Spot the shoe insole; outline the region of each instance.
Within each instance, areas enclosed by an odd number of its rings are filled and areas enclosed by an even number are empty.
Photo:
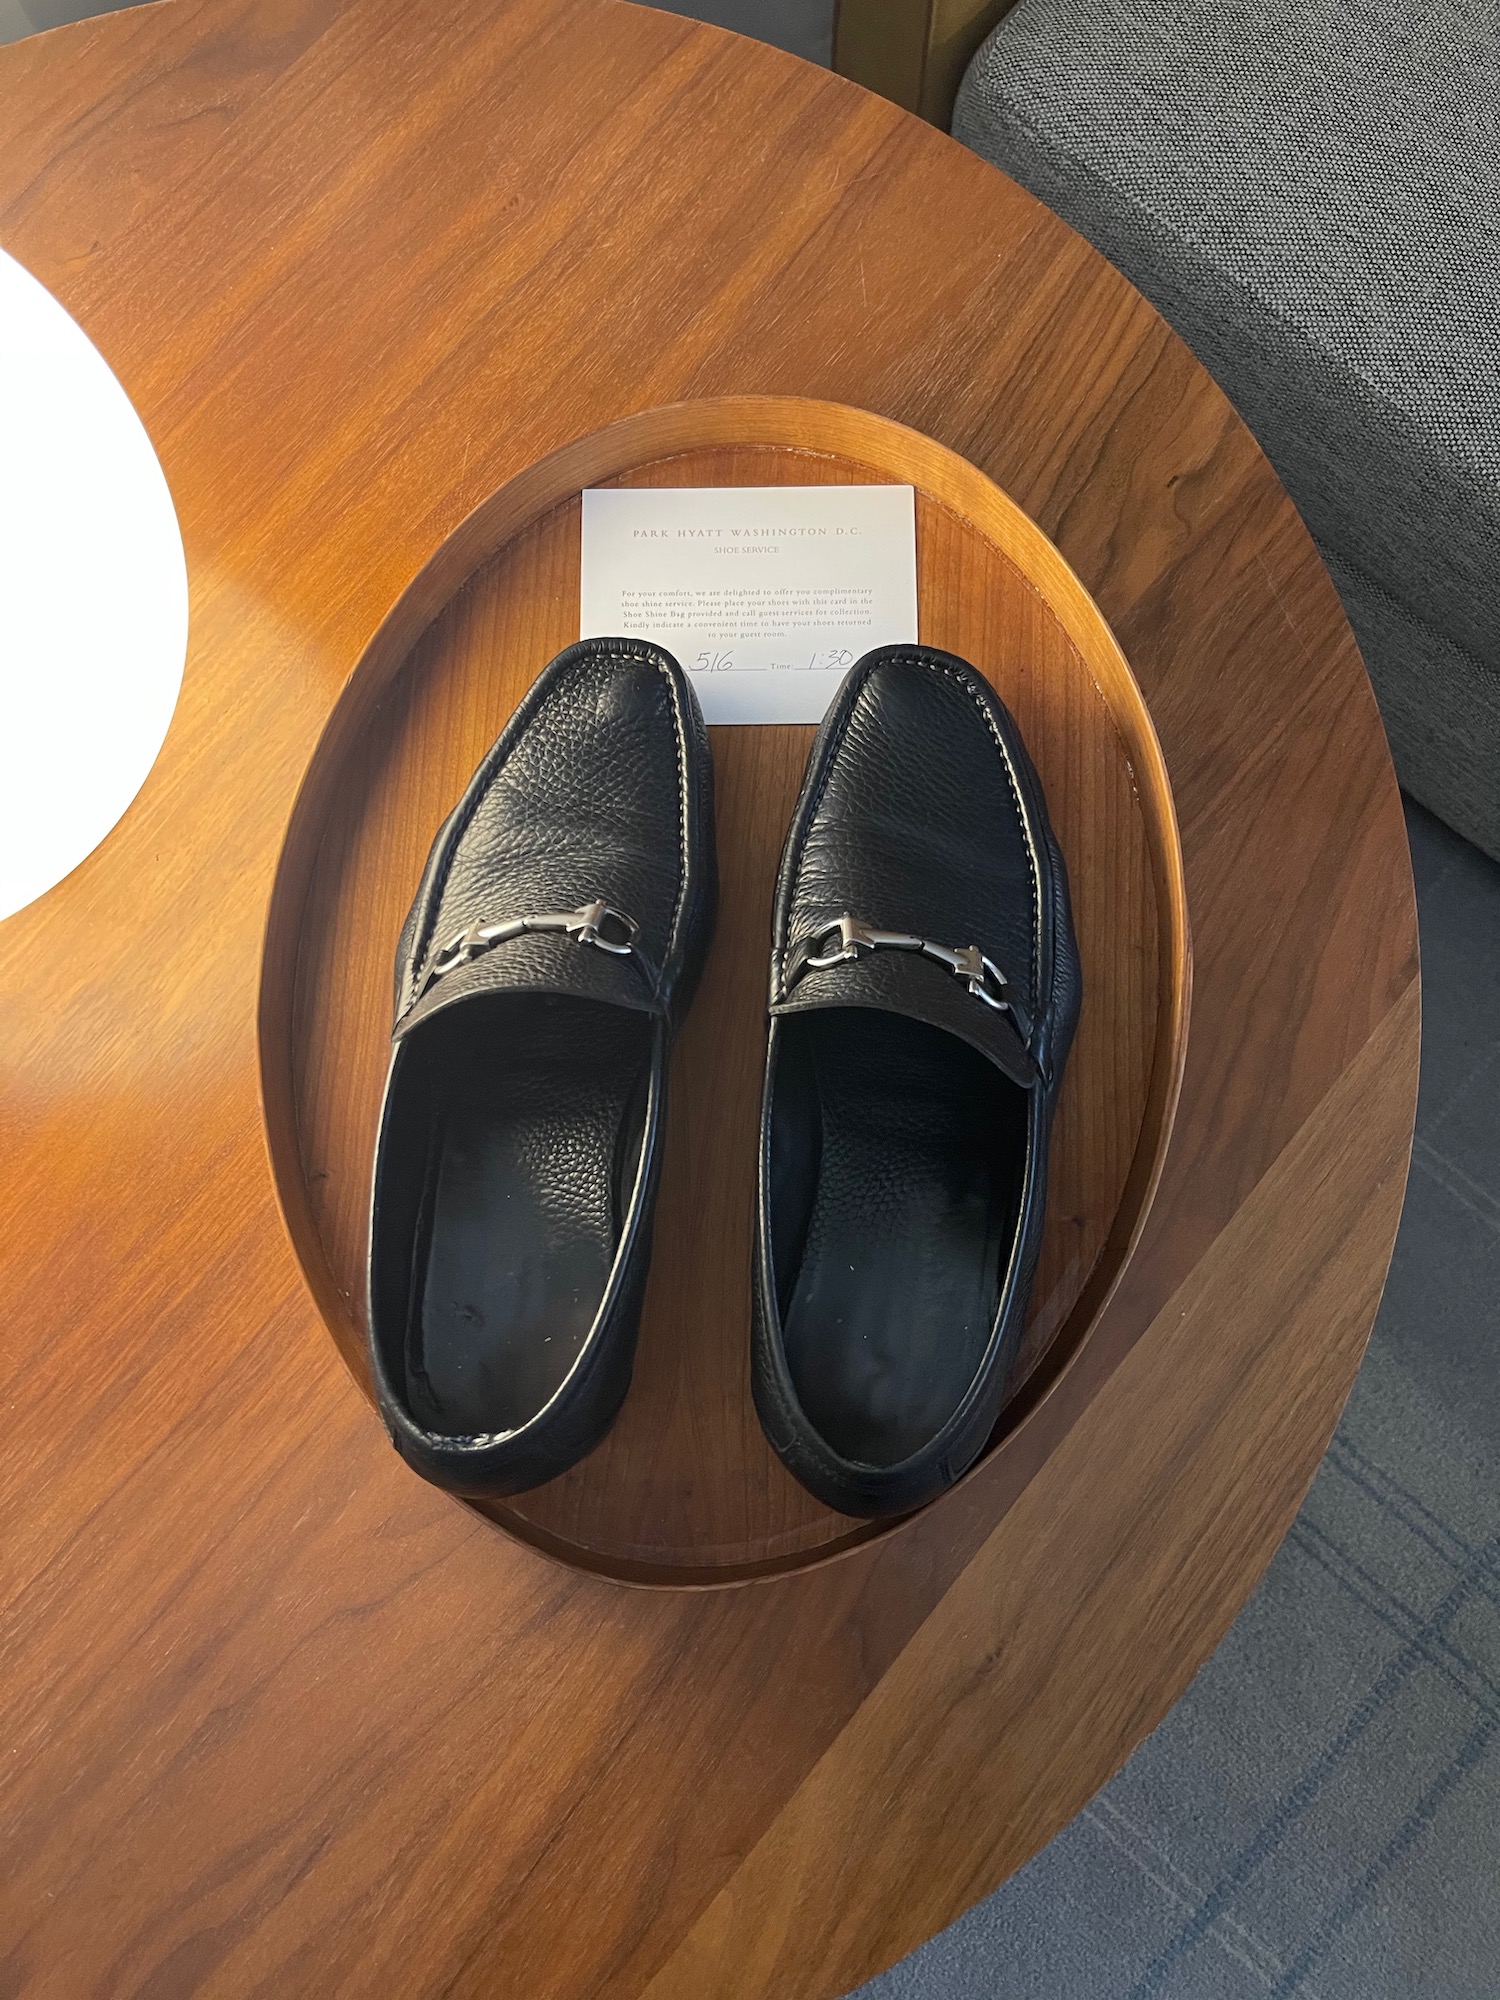
[[[785,1352],[802,1409],[827,1442],[847,1460],[877,1466],[898,1464],[930,1442],[956,1410],[985,1355],[1018,1225],[1027,1129],[1027,1096],[968,1044],[923,1023],[871,1010],[839,1009],[786,1020],[778,1069],[776,1127],[798,1158],[773,1164],[778,1273],[786,1270],[782,1311]]]
[[[638,1164],[650,1045],[645,1017],[583,1001],[501,996],[468,1002],[430,1025],[434,1035],[447,1028],[447,1043],[429,1073],[430,1121],[425,1182],[417,1214],[406,1360],[408,1406],[419,1422],[446,1436],[509,1432],[538,1415],[566,1379],[596,1318],[615,1255]]]

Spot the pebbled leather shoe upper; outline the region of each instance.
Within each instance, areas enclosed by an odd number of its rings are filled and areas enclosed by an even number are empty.
[[[1044,1220],[1047,1134],[1082,995],[1065,872],[1036,775],[1013,719],[983,677],[958,658],[922,646],[879,649],[852,669],[818,736],[784,850],[773,919],[769,1042],[763,1111],[755,1282],[754,1391],[765,1429],[789,1468],[826,1503],[855,1514],[896,1513],[924,1504],[972,1463],[993,1429],[1020,1336]]]
[[[588,640],[563,652],[538,678],[437,835],[397,948],[392,1056],[377,1148],[370,1237],[370,1345],[377,1397],[397,1450],[429,1480],[464,1493],[511,1493],[553,1476],[590,1449],[612,1420],[630,1380],[660,1163],[668,1051],[706,954],[715,900],[711,758],[696,697],[677,663],[662,650],[632,640]]]

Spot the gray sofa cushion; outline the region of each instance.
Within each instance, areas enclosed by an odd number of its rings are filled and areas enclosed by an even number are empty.
[[[1326,549],[1322,552],[1368,667],[1406,790],[1500,860],[1500,675],[1442,636],[1432,625],[1414,618],[1390,593]]]
[[[1443,711],[1420,759],[1407,754],[1406,722],[1385,702],[1402,780],[1459,829],[1500,854],[1500,771],[1476,763],[1500,738],[1500,24],[1493,0],[1020,0],[976,56],[959,95],[954,134],[1028,186],[1123,269],[1185,337],[1249,421],[1338,574],[1386,615],[1357,621],[1381,690],[1410,682],[1402,715],[1436,701]],[[1432,782],[1437,738],[1471,766],[1453,774],[1452,801]],[[1483,729],[1464,731],[1464,706],[1487,705]]]

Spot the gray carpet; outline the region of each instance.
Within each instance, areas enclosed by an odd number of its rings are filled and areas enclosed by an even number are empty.
[[[826,67],[831,58],[834,0],[688,0],[688,4],[664,4],[662,9],[750,35]]]
[[[1337,1437],[1300,1517],[1257,1593],[1188,1694],[1106,1790],[1024,1871],[904,1963],[862,1989],[859,2000],[1496,2000],[1500,1997],[1500,869],[1419,809],[1408,812],[1421,918],[1424,989],[1423,1085],[1411,1184],[1393,1271],[1370,1351]],[[832,0],[706,0],[679,9],[826,61]],[[0,0],[0,40],[92,10],[89,0]]]

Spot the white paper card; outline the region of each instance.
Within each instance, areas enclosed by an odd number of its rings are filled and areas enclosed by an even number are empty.
[[[819,722],[850,665],[872,647],[917,640],[914,493],[908,485],[755,488],[593,489],[583,491],[581,637],[636,636],[666,647],[689,672],[709,724]]]

